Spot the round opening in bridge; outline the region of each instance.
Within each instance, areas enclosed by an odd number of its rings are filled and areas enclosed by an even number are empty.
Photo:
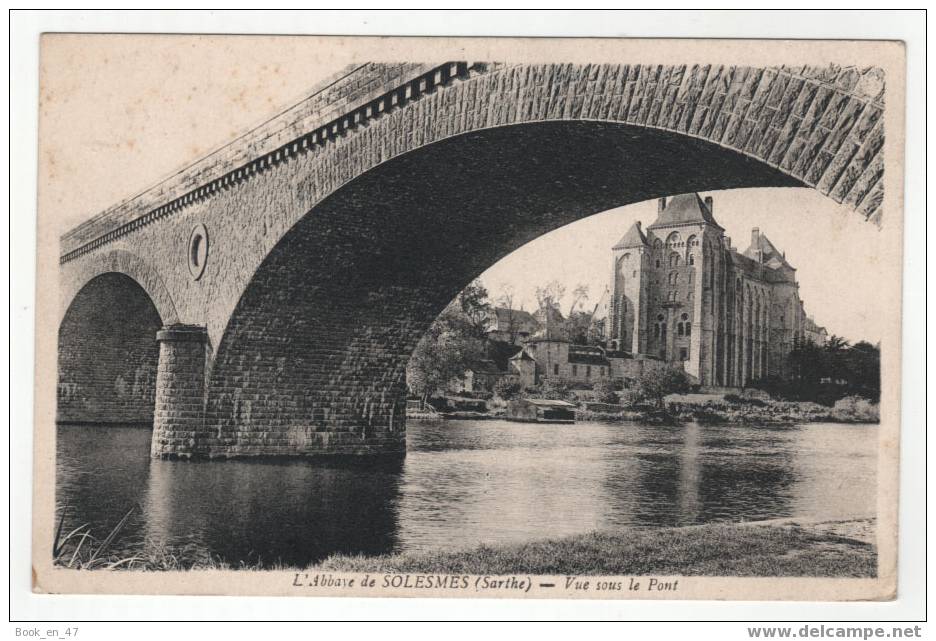
[[[188,264],[191,275],[197,280],[203,275],[206,264],[208,252],[208,238],[207,231],[204,225],[200,224],[193,229],[190,237],[188,249]]]

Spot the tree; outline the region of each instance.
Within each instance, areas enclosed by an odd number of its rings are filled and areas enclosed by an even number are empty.
[[[501,289],[501,293],[496,300],[496,304],[501,308],[505,310],[505,314],[508,327],[504,328],[497,327],[502,331],[506,331],[508,335],[508,341],[512,344],[516,344],[519,331],[519,323],[513,305],[514,305],[515,293],[513,287],[509,285],[504,285]]]
[[[536,287],[536,297],[540,309],[559,311],[561,302],[566,290],[565,286],[555,279],[542,287]]]
[[[592,330],[593,318],[593,314],[582,311],[571,313],[566,322],[566,327],[569,339],[573,344],[584,345],[592,344],[595,334]]]
[[[488,299],[488,291],[480,279],[476,279],[461,291],[457,297],[456,301],[462,313],[468,321],[472,333],[478,338],[483,338],[486,333],[492,309]]]
[[[654,401],[659,409],[663,409],[665,397],[670,394],[687,391],[689,387],[689,379],[683,370],[671,367],[645,369],[636,381],[637,388],[642,398]]]
[[[880,395],[880,348],[865,341],[860,341],[851,346],[844,338],[833,335],[824,345],[818,346],[810,341],[797,341],[788,356],[789,380],[767,381],[766,387],[784,396],[804,400],[811,400],[828,404],[847,395],[859,395],[876,402]],[[832,385],[823,385],[824,378],[832,381]]]
[[[569,315],[570,319],[575,311],[577,305],[584,306],[585,302],[587,302],[589,295],[589,289],[588,285],[579,283],[572,293],[572,300],[569,309]]]
[[[471,319],[463,312],[460,304],[448,306],[433,323],[418,343],[407,365],[407,383],[412,393],[425,401],[434,393],[445,388],[454,378],[461,376],[475,362],[484,357],[484,342],[476,334],[476,330]]]
[[[859,341],[848,350],[844,358],[847,377],[853,392],[869,399],[874,402],[878,402],[880,395],[880,348],[866,341]]]

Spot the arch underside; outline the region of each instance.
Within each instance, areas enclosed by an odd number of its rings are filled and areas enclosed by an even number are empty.
[[[470,281],[502,257],[546,232],[599,212],[656,197],[696,191],[751,187],[804,186],[798,181],[764,163],[718,145],[663,130],[590,120],[529,123],[476,131],[441,141],[391,159],[359,176],[322,201],[283,237],[254,275],[236,307],[215,355],[207,389],[206,422],[195,447],[203,452],[222,455],[244,453],[362,452],[404,449],[405,365],[418,339],[442,308]]]
[[[155,269],[147,262],[134,253],[124,249],[114,249],[107,252],[79,262],[63,273],[63,281],[60,293],[60,323],[78,295],[93,279],[109,273],[122,274],[136,283],[144,292],[156,309],[165,324],[178,323],[178,315],[176,307],[163,280]]]
[[[77,293],[66,311],[59,327],[58,350],[57,423],[152,423],[155,397],[158,350],[156,333],[164,323],[151,298],[135,280],[122,273],[106,272],[93,278]]]

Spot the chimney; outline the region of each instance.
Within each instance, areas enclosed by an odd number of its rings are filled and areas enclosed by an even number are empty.
[[[714,214],[713,203],[713,198],[710,196],[706,196],[704,200],[704,202],[706,206],[711,214]]]
[[[730,249],[731,249],[731,240],[730,236],[725,236],[725,243],[727,248]]]
[[[663,197],[658,199],[658,213],[662,213],[664,210],[666,206],[666,199],[667,198]]]
[[[759,228],[753,227],[751,233],[751,242],[753,246],[757,246],[759,239]]]

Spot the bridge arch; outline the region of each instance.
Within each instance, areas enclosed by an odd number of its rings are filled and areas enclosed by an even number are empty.
[[[405,446],[405,365],[419,338],[442,309],[465,285],[502,257],[544,233],[601,211],[667,194],[751,186],[801,186],[784,172],[731,150],[684,135],[614,123],[553,121],[490,128],[442,140],[388,160],[344,185],[313,208],[283,236],[253,274],[231,316],[217,348],[208,382],[206,422],[196,446],[219,454],[237,454],[250,444],[253,452],[270,453],[401,451]]]
[[[154,411],[159,350],[155,336],[164,323],[163,317],[144,287],[128,274],[118,271],[102,271],[85,283],[72,297],[59,325],[58,350],[57,423],[125,424],[134,423],[152,424]]]
[[[113,249],[86,258],[70,269],[61,271],[59,318],[59,325],[81,290],[97,277],[110,273],[122,274],[133,280],[145,293],[155,307],[161,319],[167,324],[177,323],[179,319],[176,307],[163,280],[157,271],[149,263],[127,249]]]

